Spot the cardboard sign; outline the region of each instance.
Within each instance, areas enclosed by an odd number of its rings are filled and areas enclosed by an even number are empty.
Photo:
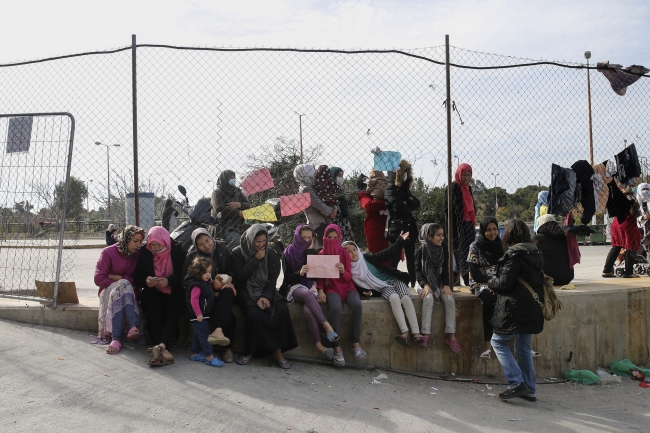
[[[340,262],[340,257],[337,255],[307,255],[307,265],[309,268],[307,275],[308,278],[340,278],[340,271],[336,268],[336,264]]]

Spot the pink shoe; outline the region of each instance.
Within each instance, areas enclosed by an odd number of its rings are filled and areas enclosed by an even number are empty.
[[[429,336],[427,335],[423,335],[420,339],[416,340],[416,343],[423,347],[428,347],[429,340]]]
[[[449,345],[452,351],[459,354],[464,352],[463,351],[458,341],[459,340],[451,340],[445,337],[444,342]]]
[[[119,353],[122,348],[122,344],[121,342],[117,340],[113,340],[110,344],[106,350],[106,353],[110,355],[111,354],[115,354]]]
[[[140,333],[137,327],[134,326],[128,331],[127,338],[130,341],[135,341],[139,339],[140,335]]]

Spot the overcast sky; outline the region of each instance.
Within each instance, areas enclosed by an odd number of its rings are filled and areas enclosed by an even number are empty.
[[[649,35],[650,3],[646,0],[558,0],[535,1],[475,0],[375,0],[330,1],[302,0],[224,1],[116,0],[108,2],[62,0],[54,1],[35,0],[22,2],[4,2],[0,37],[4,43],[0,55],[0,63],[130,45],[131,33],[137,34],[139,43],[151,43],[200,46],[346,48],[411,48],[443,45],[445,33],[450,35],[452,46],[525,58],[580,61],[585,50],[593,52],[592,61],[609,60],[614,63],[650,65]]]

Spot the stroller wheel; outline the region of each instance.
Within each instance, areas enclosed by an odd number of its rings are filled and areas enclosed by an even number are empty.
[[[622,265],[621,267],[615,268],[615,275],[618,277],[623,277],[624,273],[624,269]]]

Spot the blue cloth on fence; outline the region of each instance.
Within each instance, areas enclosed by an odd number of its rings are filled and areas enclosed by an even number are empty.
[[[397,168],[399,168],[400,162],[402,157],[400,152],[392,151],[379,151],[374,154],[374,170],[383,171],[393,171]]]

